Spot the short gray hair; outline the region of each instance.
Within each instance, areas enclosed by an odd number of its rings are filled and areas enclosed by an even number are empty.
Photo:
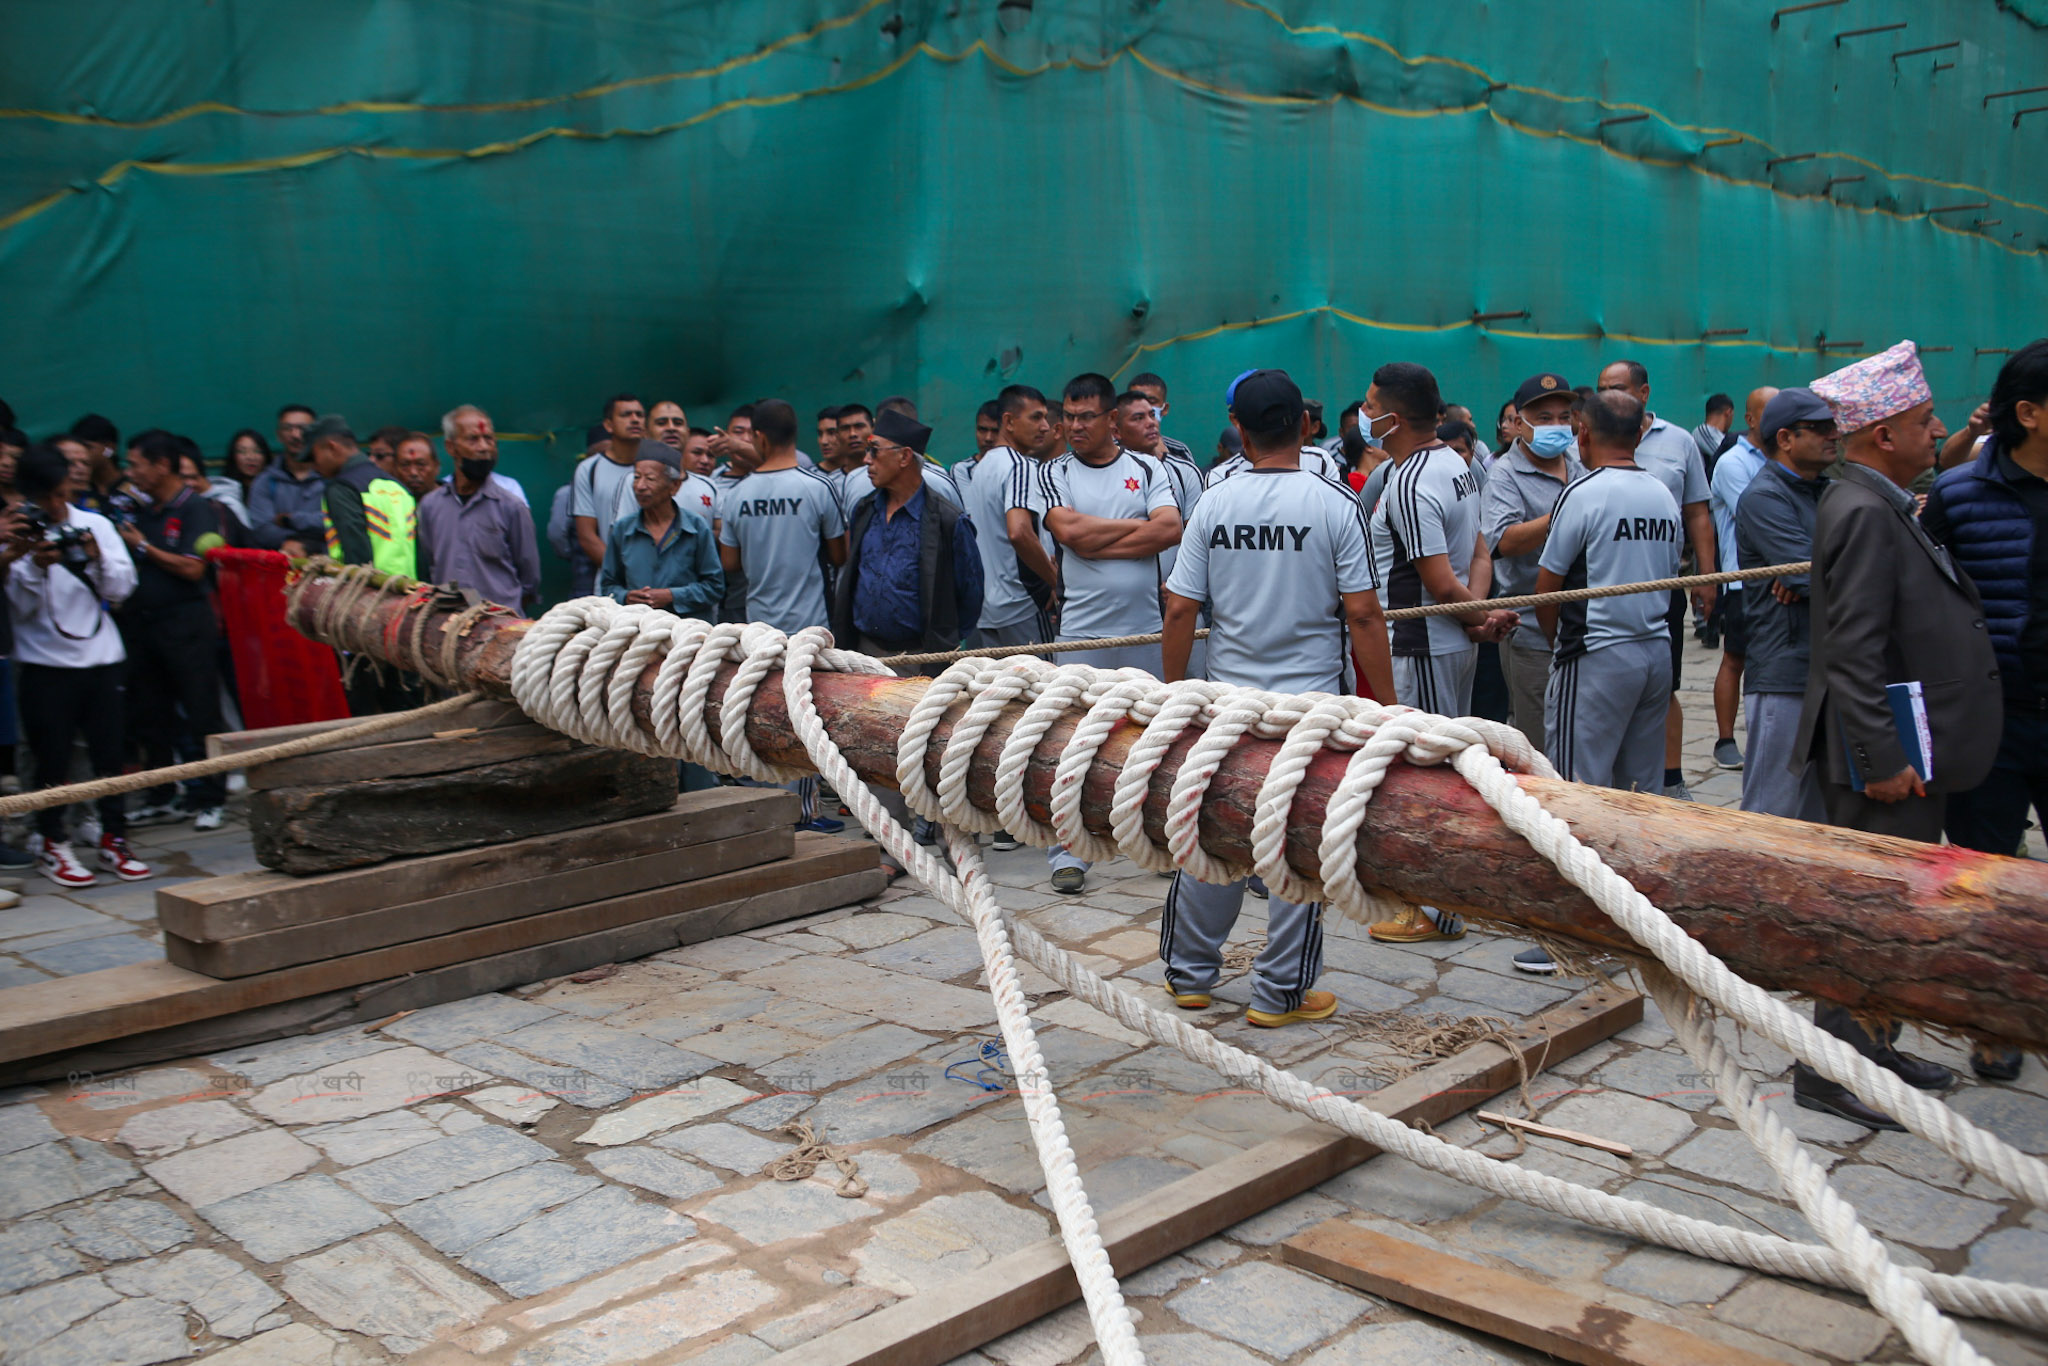
[[[456,434],[458,421],[462,416],[472,413],[488,418],[488,413],[474,404],[462,404],[444,414],[441,423],[444,440],[452,440]]]

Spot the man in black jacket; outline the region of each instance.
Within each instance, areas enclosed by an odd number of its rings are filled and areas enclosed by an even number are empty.
[[[876,418],[874,447],[869,467],[875,490],[848,509],[848,554],[836,577],[830,620],[837,641],[874,655],[952,651],[978,622],[982,592],[982,570],[973,524],[958,507],[925,493],[923,452],[932,430],[900,412],[888,411]]]
[[[2000,677],[1977,590],[1919,525],[1909,484],[1931,466],[1945,434],[1911,341],[1813,381],[1811,389],[1829,404],[1843,437],[1844,472],[1823,494],[1816,514],[1810,587],[1811,662],[1794,757],[1812,756],[1819,764],[1828,820],[1837,826],[1931,842],[1941,840],[1946,793],[1970,790],[1989,772],[1999,744]],[[1947,1068],[1899,1053],[1890,1037],[1875,1038],[1840,1005],[1816,1005],[1815,1023],[1919,1089],[1942,1089],[1953,1080]],[[1801,1063],[1794,1068],[1796,1103],[1875,1128],[1899,1129],[1897,1122]],[[1925,714],[1925,753],[1914,763],[1905,738],[1915,732],[1896,721],[1890,686],[1917,693]]]
[[[848,509],[847,557],[835,579],[830,621],[837,642],[873,655],[954,651],[978,623],[982,597],[982,566],[972,521],[956,505],[926,492],[924,452],[932,430],[899,411],[886,410],[877,416],[868,471],[875,489]],[[870,789],[898,821],[909,822],[909,810],[899,794],[885,788]],[[933,843],[933,824],[920,817],[912,828],[919,843]],[[901,871],[893,858],[884,858],[894,877]]]

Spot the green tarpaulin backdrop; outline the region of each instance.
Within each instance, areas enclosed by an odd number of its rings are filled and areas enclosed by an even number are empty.
[[[1706,392],[1804,381],[1851,356],[1915,337],[1952,425],[1983,396],[2005,349],[2048,331],[2048,112],[2012,121],[2048,96],[2001,93],[2048,82],[2039,0],[1852,0],[1773,17],[1773,0],[1587,0],[1583,3],[1375,0],[732,0],[9,0],[0,16],[0,391],[39,435],[88,410],[192,433],[211,451],[289,398],[376,425],[430,426],[456,402],[482,403],[509,434],[504,463],[546,502],[610,391],[679,398],[705,426],[742,400],[775,392],[800,406],[913,393],[950,459],[968,451],[973,407],[1013,378],[1050,388],[1081,369],[1162,371],[1174,386],[1169,431],[1206,450],[1229,376],[1253,364],[1285,365],[1335,409],[1386,359],[1423,360],[1483,418],[1523,375],[1543,367],[1589,381],[1599,362],[1634,355],[1651,367],[1654,405],[1689,427]]]

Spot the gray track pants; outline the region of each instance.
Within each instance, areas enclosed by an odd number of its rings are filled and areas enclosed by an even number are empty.
[[[1454,717],[1469,714],[1477,661],[1477,645],[1473,644],[1459,651],[1423,656],[1395,655],[1391,661],[1398,703],[1424,711]]]
[[[1220,972],[1223,945],[1240,912],[1246,883],[1241,880],[1225,886],[1206,885],[1183,872],[1175,874],[1167,895],[1160,927],[1160,953],[1169,985],[1179,991],[1208,991],[1216,985]],[[1320,904],[1292,903],[1274,895],[1268,902],[1267,943],[1253,964],[1252,1006],[1263,1011],[1282,1013],[1298,1009],[1323,968],[1323,935]]]
[[[1528,738],[1535,749],[1545,751],[1547,737],[1545,727],[1546,694],[1552,659],[1551,651],[1526,648],[1505,641],[1499,648],[1499,656],[1509,692],[1512,724]]]
[[[1801,763],[1795,773],[1793,761],[1804,696],[1794,693],[1751,693],[1745,696],[1747,733],[1745,761],[1742,778],[1741,809],[1823,824],[1827,819],[1819,776],[1811,760]]]
[[[1653,640],[1626,641],[1601,647],[1554,665],[1546,696],[1547,756],[1563,777],[1576,782],[1654,793],[1663,792],[1665,718],[1670,702],[1672,680],[1669,642],[1661,636]]]

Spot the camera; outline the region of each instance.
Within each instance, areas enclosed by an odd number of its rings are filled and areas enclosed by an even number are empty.
[[[41,508],[33,503],[27,503],[22,508],[23,538],[29,541],[54,545],[60,550],[59,563],[74,573],[83,575],[91,561],[87,546],[90,534],[80,523],[69,521],[53,524]]]

